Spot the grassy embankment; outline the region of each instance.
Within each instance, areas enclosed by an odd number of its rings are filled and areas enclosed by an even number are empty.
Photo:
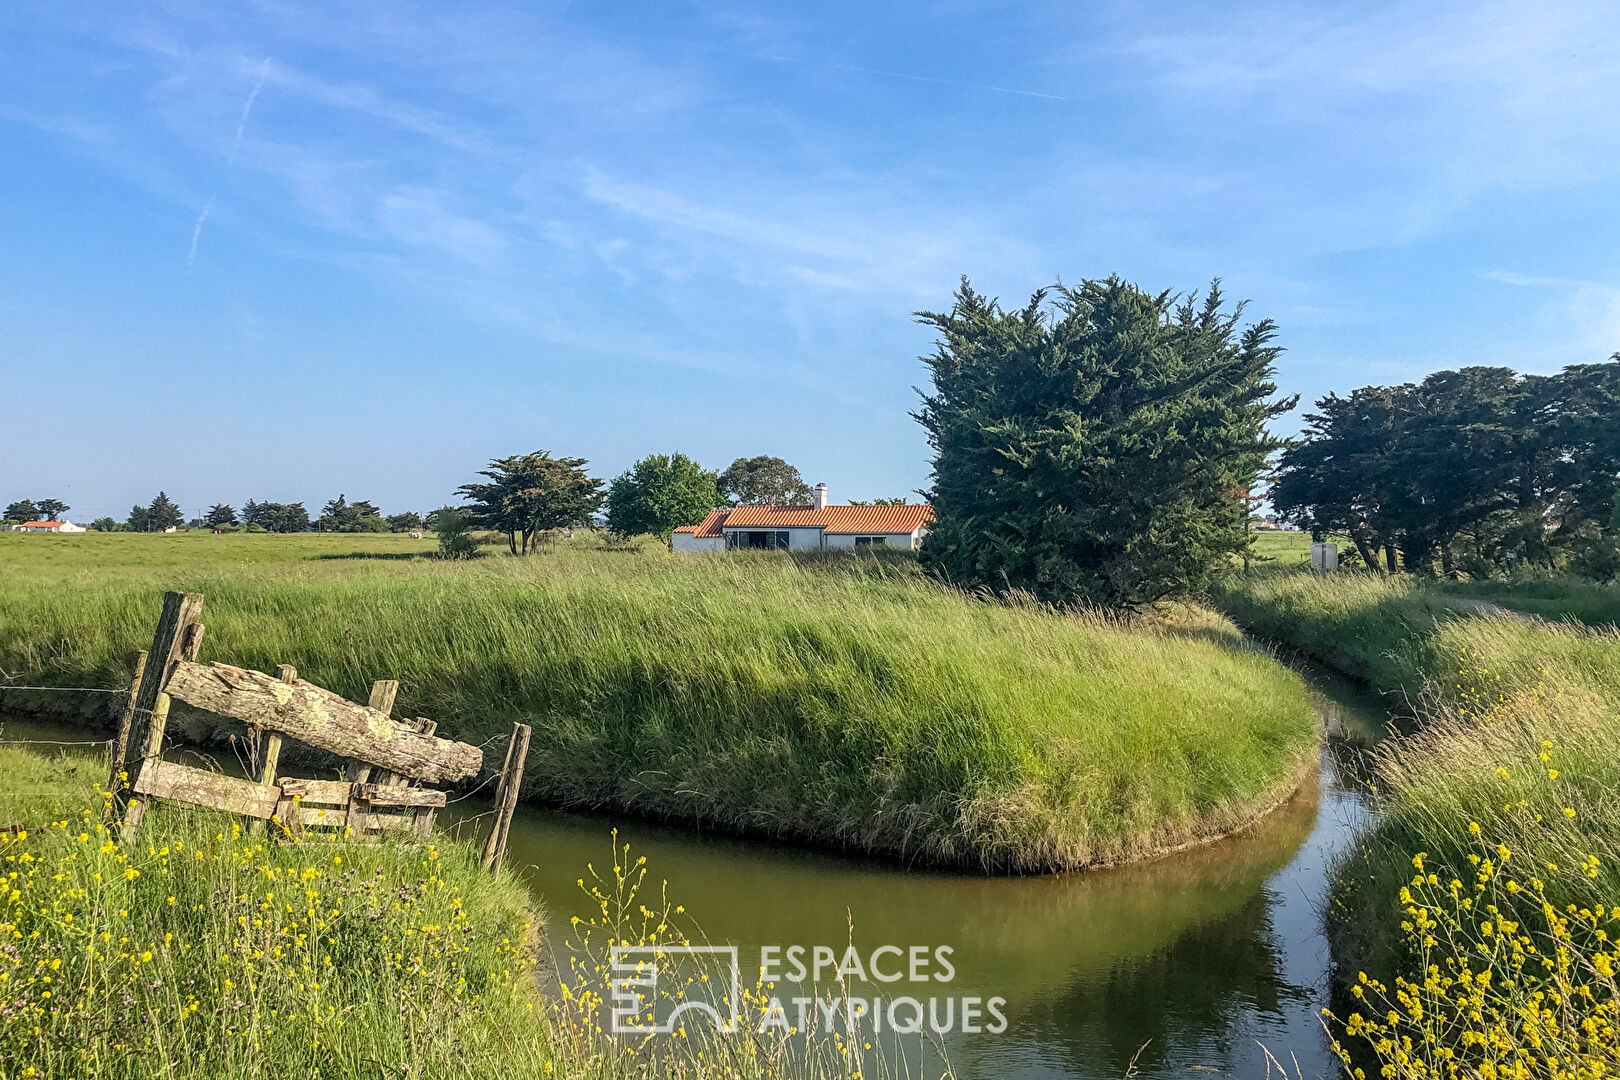
[[[442,730],[479,743],[519,718],[536,726],[525,793],[560,804],[616,807],[700,824],[928,862],[1028,871],[1126,860],[1229,830],[1280,800],[1312,761],[1317,727],[1300,680],[1213,615],[1173,628],[973,600],[923,579],[910,558],[673,557],[659,550],[605,551],[566,546],[526,560],[501,557],[454,565],[407,557],[424,546],[388,537],[113,536],[0,538],[0,668],[33,681],[117,687],[127,676],[128,656],[147,639],[164,588],[205,592],[206,657],[257,668],[293,662],[304,677],[361,700],[372,678],[402,679],[399,711],[438,718]],[[323,559],[356,551],[386,557]]]
[[[1549,1053],[1590,1066],[1620,1064],[1620,1046],[1608,1024],[1617,1002],[1608,914],[1620,892],[1620,805],[1612,796],[1620,782],[1620,632],[1508,615],[1485,615],[1451,603],[1439,588],[1411,580],[1345,574],[1323,581],[1298,571],[1234,577],[1215,593],[1216,603],[1241,623],[1397,696],[1415,712],[1417,734],[1388,741],[1375,755],[1380,815],[1374,830],[1340,863],[1328,915],[1329,935],[1340,976],[1353,981],[1361,971],[1389,985],[1388,994],[1371,983],[1355,990],[1369,1021],[1350,1030],[1370,1043],[1416,1035],[1415,1050],[1390,1075],[1421,1076],[1420,1063],[1443,1069],[1448,1052],[1474,1064],[1531,1061],[1531,1073],[1544,1071]],[[1396,976],[1405,971],[1408,985],[1397,992]],[[1486,968],[1495,981],[1474,978]],[[1440,982],[1426,980],[1432,964]]]
[[[520,881],[481,870],[475,849],[442,836],[429,845],[403,840],[373,844],[246,837],[230,815],[170,805],[154,808],[135,843],[119,844],[101,823],[103,760],[0,745],[0,824],[28,826],[0,831],[0,1077],[264,1080],[271,1077],[459,1078],[564,1077],[617,1080],[649,1076],[851,1080],[907,1074],[856,1040],[815,1032],[793,1039],[744,1031],[725,1037],[700,1024],[684,1039],[628,1039],[605,1034],[607,942],[688,943],[698,935],[675,907],[654,897],[646,866],[624,849],[604,849],[603,872],[588,871],[581,884],[600,900],[596,915],[567,933],[561,995],[543,994],[536,914]],[[751,990],[742,1011],[758,1011]]]

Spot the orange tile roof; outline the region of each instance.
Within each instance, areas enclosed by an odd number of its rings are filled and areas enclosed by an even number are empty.
[[[703,522],[696,526],[684,527],[675,531],[692,532],[698,537],[711,538],[722,538],[721,524],[727,512],[726,510],[716,510],[710,512]]]
[[[871,533],[910,533],[931,523],[935,519],[932,507],[926,504],[909,504],[903,505],[831,506],[822,512],[828,516],[826,532],[832,534]]]
[[[17,528],[44,527],[60,527],[67,523],[58,521],[32,521],[23,523]]]
[[[743,529],[820,528],[830,534],[909,534],[933,521],[933,508],[925,504],[905,505],[832,506],[819,510],[812,507],[769,505],[747,505],[711,512],[699,526],[684,526],[674,531],[710,538],[722,537],[724,529]]]

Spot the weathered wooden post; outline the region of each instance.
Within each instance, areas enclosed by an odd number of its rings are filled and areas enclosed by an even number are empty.
[[[125,706],[121,714],[118,728],[109,759],[109,774],[106,791],[117,794],[123,787],[124,773],[132,722],[135,715],[136,700],[141,684],[149,652],[142,650],[136,655],[132,681]],[[104,808],[103,817],[104,823],[110,823],[117,814],[116,800],[109,799]]]
[[[145,732],[145,741],[139,758],[134,767],[137,777],[140,770],[146,767],[146,762],[160,759],[171,700],[167,694],[159,693],[156,697]],[[121,837],[126,842],[133,840],[143,820],[148,798],[132,790],[125,804]]]
[[[530,725],[515,723],[495,799],[495,814],[482,859],[482,867],[498,872],[506,848],[511,821],[516,805],[531,734]]]
[[[204,598],[201,594],[166,592],[158,624],[129,709],[131,719],[123,753],[112,769],[115,774],[128,773],[128,780],[114,788],[127,796],[147,742],[149,718],[174,662],[184,657],[194,659],[201,642],[200,628],[194,633],[191,628],[197,626]]]
[[[255,726],[256,737],[263,751],[258,778],[259,783],[267,786],[275,784],[282,745],[281,734],[274,732],[267,732]],[[291,684],[297,681],[296,666],[284,664],[276,666],[274,674],[280,682]],[[264,822],[259,819],[250,819],[247,825],[247,832],[256,835],[264,830]]]

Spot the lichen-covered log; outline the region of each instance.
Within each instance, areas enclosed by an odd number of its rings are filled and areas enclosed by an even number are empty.
[[[316,685],[300,680],[285,683],[270,675],[223,664],[200,664],[182,660],[176,663],[164,690],[172,697],[193,706],[272,731],[343,757],[355,759],[430,783],[450,782],[474,775],[482,765],[482,753],[477,747],[424,734],[411,723],[398,723],[382,712],[347,700]]]

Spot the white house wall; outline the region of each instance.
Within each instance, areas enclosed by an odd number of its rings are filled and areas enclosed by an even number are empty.
[[[868,533],[859,535],[868,536],[882,535],[886,538],[885,545],[891,547],[903,549],[908,549],[914,546],[914,539],[918,533]],[[830,548],[850,548],[856,546],[857,536],[852,534],[828,534],[826,538],[826,546]]]
[[[672,538],[672,551],[701,552],[720,551],[724,549],[724,542],[722,538],[698,537],[689,533],[675,533]]]

